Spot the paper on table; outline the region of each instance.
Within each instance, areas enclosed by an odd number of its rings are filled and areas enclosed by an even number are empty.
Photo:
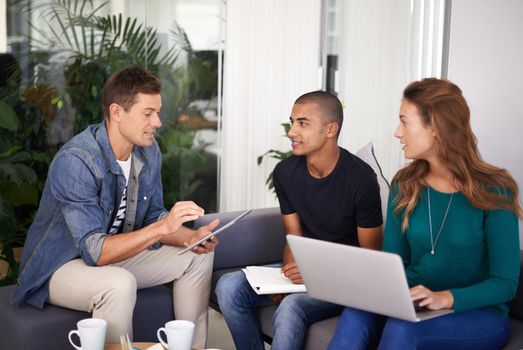
[[[248,281],[251,286],[257,294],[272,294],[287,293],[306,292],[306,288],[304,284],[294,284],[281,273],[281,269],[278,267],[248,266],[242,270],[245,274]]]

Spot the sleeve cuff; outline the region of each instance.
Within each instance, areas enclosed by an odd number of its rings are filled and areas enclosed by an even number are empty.
[[[159,221],[166,217],[167,216],[169,212],[167,211],[165,211],[161,213],[158,217],[157,221]]]
[[[92,266],[96,266],[97,262],[100,257],[104,241],[107,236],[107,233],[94,233],[87,238],[84,242],[81,251],[82,258],[86,263],[87,265]]]

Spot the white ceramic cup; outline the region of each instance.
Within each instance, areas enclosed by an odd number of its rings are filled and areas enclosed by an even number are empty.
[[[77,330],[70,331],[68,337],[71,344],[78,350],[103,350],[104,348],[107,325],[107,321],[102,319],[94,318],[88,318],[82,320],[77,323]],[[76,345],[72,340],[72,335],[76,333],[80,340],[81,346]]]
[[[190,350],[192,342],[194,330],[195,326],[193,322],[182,320],[174,320],[166,323],[165,326],[158,329],[157,334],[158,339],[162,345],[170,350]],[[163,340],[161,336],[161,332],[165,332],[167,339],[167,343]]]

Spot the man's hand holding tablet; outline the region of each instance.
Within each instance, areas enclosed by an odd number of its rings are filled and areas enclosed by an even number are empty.
[[[214,247],[218,242],[216,235],[225,230],[231,226],[236,222],[251,212],[251,210],[247,210],[216,231],[212,232],[213,229],[218,225],[219,221],[218,219],[213,220],[212,222],[199,228],[198,228],[196,237],[195,237],[189,242],[184,242],[186,248],[178,253],[178,256],[190,250],[197,254],[206,253],[210,251],[214,250]]]
[[[184,242],[185,247],[191,246],[194,248],[187,249],[192,251],[197,254],[205,254],[214,251],[216,245],[219,243],[217,238],[212,235],[212,231],[217,227],[220,222],[220,219],[215,219],[208,224],[200,227],[196,230],[194,235],[188,242]],[[211,236],[211,237],[200,244],[193,245],[197,242],[203,238]]]

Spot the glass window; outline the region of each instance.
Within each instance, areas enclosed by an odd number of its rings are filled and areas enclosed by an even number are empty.
[[[223,52],[223,17],[225,2],[217,0],[116,0],[110,1],[96,0],[0,1],[0,24],[0,113],[3,119],[0,126],[0,166],[14,166],[10,177],[2,178],[0,189],[0,222],[9,221],[8,232],[23,236],[37,206],[50,161],[60,146],[89,125],[103,120],[100,104],[100,89],[110,74],[124,67],[139,65],[151,70],[161,78],[163,87],[162,127],[157,137],[163,156],[162,172],[165,204],[168,208],[178,200],[194,200],[208,212],[216,212],[217,170],[219,147],[216,142],[219,119],[218,79],[221,72],[221,56]]]
[[[338,43],[340,34],[339,23],[340,18],[338,0],[330,0],[328,1],[322,0],[322,16],[323,20],[322,27],[322,64],[324,74],[323,77],[323,89],[337,95],[338,91],[338,83],[336,80],[338,69],[338,58],[339,54]]]

